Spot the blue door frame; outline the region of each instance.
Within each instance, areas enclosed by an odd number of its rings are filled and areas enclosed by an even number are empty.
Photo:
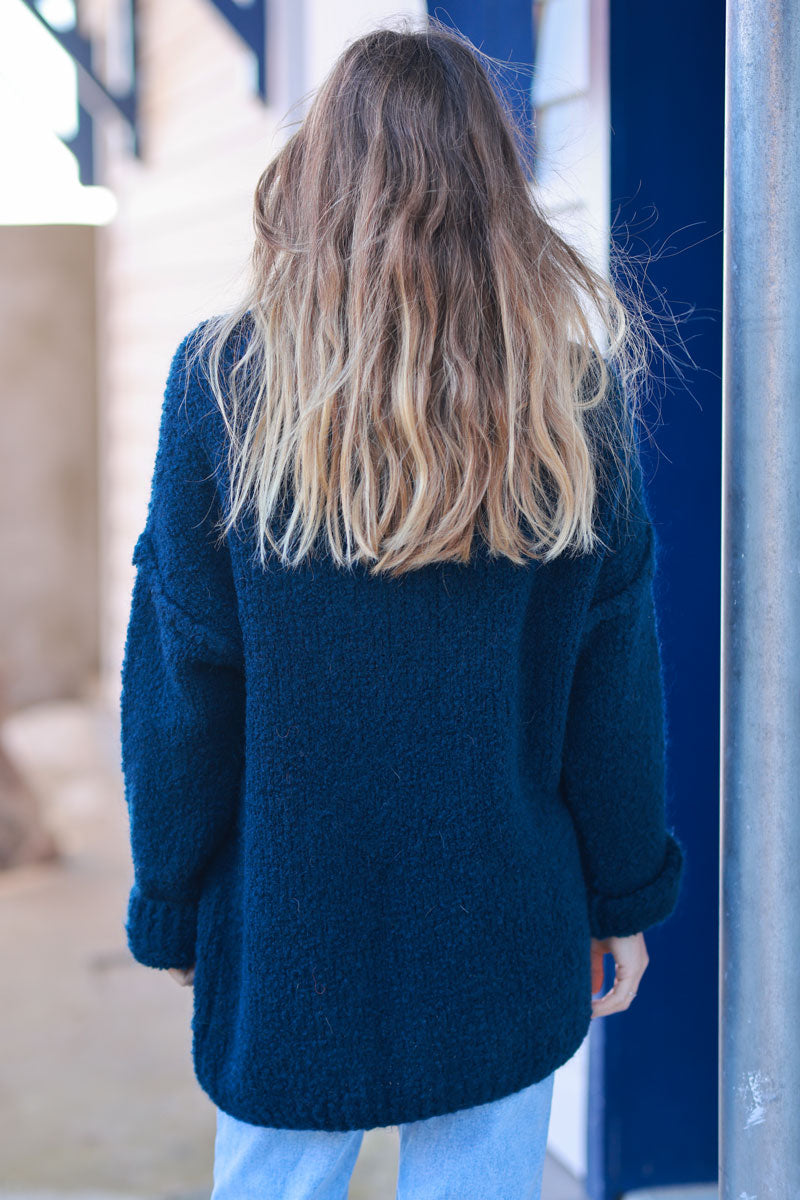
[[[683,893],[673,918],[645,934],[650,960],[639,999],[625,1012],[594,1022],[590,1035],[588,1189],[591,1200],[613,1200],[636,1188],[717,1181],[717,1158],[720,535],[723,156],[725,1],[644,4],[639,0],[608,0],[610,33],[611,141],[611,219],[615,234],[641,254],[662,252],[649,267],[646,295],[657,311],[660,293],[677,315],[692,310],[678,328],[695,367],[684,367],[683,380],[670,375],[665,363],[653,364],[660,385],[642,411],[656,442],[642,445],[648,494],[663,549],[656,588],[668,708],[668,818],[688,850]],[[517,63],[534,62],[533,3],[516,0],[452,0],[444,5],[429,3],[429,11],[462,31],[485,53]],[[606,959],[606,987],[611,983],[614,963]],[[521,79],[510,67],[515,88]]]
[[[442,3],[429,0],[427,7],[430,15],[466,35],[478,50],[502,61],[494,68],[496,82],[502,90],[504,99],[523,128],[532,131],[533,115],[531,85],[531,71],[535,58],[535,25],[533,17],[533,4],[528,0],[446,0]],[[530,169],[532,164],[526,155],[526,166]]]
[[[669,5],[609,0],[611,123],[611,206],[616,236],[627,226],[636,250],[669,248],[649,269],[648,299],[663,295],[678,315],[694,309],[679,331],[697,368],[686,369],[683,384],[662,364],[654,364],[664,381],[642,411],[656,443],[643,445],[648,494],[663,548],[656,588],[667,696],[669,817],[687,847],[684,890],[674,917],[645,936],[651,961],[637,1001],[627,1012],[605,1019],[591,1054],[590,1102],[594,1128],[589,1183],[591,1200],[612,1200],[634,1188],[717,1181],[718,1063],[719,745],[722,301],[725,0],[674,0]]]

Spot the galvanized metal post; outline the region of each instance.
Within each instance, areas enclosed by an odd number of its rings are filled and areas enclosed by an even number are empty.
[[[727,0],[723,388],[722,737],[720,929],[720,1195],[723,1200],[796,1200],[800,1195],[800,24],[796,0]]]

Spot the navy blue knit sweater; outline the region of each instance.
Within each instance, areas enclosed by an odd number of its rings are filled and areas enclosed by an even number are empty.
[[[471,564],[434,564],[393,579],[337,568],[322,552],[299,569],[253,563],[253,528],[246,523],[217,547],[214,527],[226,495],[225,428],[206,381],[183,362],[193,330],[175,352],[165,393],[149,510],[132,558],[137,568],[122,670],[121,749],[134,871],[126,919],[127,943],[138,962],[157,968],[195,964],[192,1046],[196,1078],[218,1107],[249,1123],[289,1128],[341,1130],[398,1124],[493,1100],[540,1080],[573,1055],[589,1031],[591,1015],[590,936],[629,935],[664,920],[675,908],[683,869],[683,847],[665,825],[665,727],[661,664],[652,589],[657,544],[637,462],[634,505],[626,517],[610,488],[600,512],[609,550],[519,566],[478,550]]]

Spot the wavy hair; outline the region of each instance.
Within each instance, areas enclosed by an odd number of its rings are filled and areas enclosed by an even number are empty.
[[[615,376],[623,396],[634,397],[649,334],[637,308],[555,230],[525,175],[526,138],[492,80],[491,62],[461,34],[428,17],[423,28],[382,26],[348,44],[313,99],[305,118],[262,172],[254,194],[255,237],[246,294],[235,308],[203,323],[194,351],[202,361],[227,428],[230,492],[223,533],[247,510],[253,515],[262,565],[273,551],[285,565],[299,565],[322,536],[335,564],[397,574],[433,562],[470,560],[475,537],[516,563],[594,550],[598,537],[594,519],[603,463],[619,463],[627,481],[634,427],[633,404],[609,403]],[[234,361],[223,370],[224,351],[234,342]],[[248,337],[231,338],[246,320]]]

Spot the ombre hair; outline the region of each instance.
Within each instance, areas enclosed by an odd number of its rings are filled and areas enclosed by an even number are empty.
[[[422,28],[382,26],[349,43],[316,94],[304,120],[260,175],[254,197],[255,240],[246,295],[234,309],[205,322],[195,345],[227,427],[230,492],[223,533],[247,510],[254,518],[262,566],[273,551],[285,565],[299,565],[321,537],[336,564],[398,574],[437,561],[469,562],[477,534],[491,553],[521,563],[594,550],[598,540],[595,518],[600,480],[612,461],[626,480],[634,441],[634,403],[649,334],[638,309],[553,228],[525,174],[526,138],[491,79],[491,62],[463,36],[429,17]],[[221,369],[226,348],[244,320],[249,328],[226,371]]]

